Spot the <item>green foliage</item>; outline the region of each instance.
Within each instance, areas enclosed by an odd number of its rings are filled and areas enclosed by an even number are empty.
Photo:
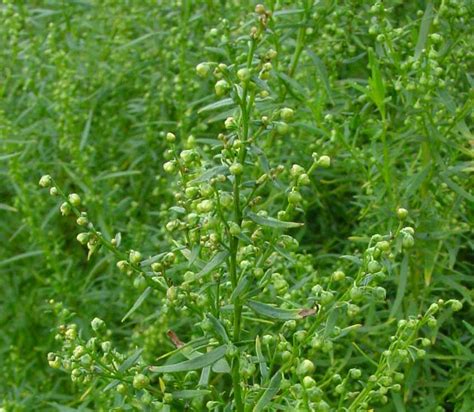
[[[0,8],[1,79],[0,88],[0,272],[4,285],[0,308],[0,411],[153,411],[376,410],[471,411],[474,404],[472,286],[473,261],[472,106],[472,4],[463,1],[407,2],[270,1],[263,6],[247,2],[197,1],[25,1],[4,0]]]

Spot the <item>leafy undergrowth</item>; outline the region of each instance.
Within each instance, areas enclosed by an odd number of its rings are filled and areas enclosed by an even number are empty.
[[[0,90],[0,272],[4,286],[0,306],[0,411],[364,411],[471,411],[474,407],[472,284],[473,258],[472,121],[473,4],[463,1],[408,2],[271,1],[264,5],[249,2],[92,0],[63,2],[3,0],[0,10],[1,77]]]

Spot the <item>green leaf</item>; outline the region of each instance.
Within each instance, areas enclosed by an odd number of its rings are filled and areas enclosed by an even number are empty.
[[[178,391],[172,392],[172,397],[175,399],[191,399],[208,395],[212,392],[209,390],[182,390]]]
[[[43,251],[29,251],[31,252],[26,252],[1,261],[0,262],[0,266],[2,266],[10,264],[16,261],[36,256],[43,254]]]
[[[228,251],[221,251],[216,254],[202,269],[196,276],[197,279],[202,277],[206,275],[221,265],[225,260],[228,257],[229,253]]]
[[[262,375],[262,381],[264,382],[268,379],[268,375],[269,373],[267,364],[261,348],[261,343],[259,335],[258,337],[257,335],[255,345],[256,349],[256,353],[258,361],[261,377]]]
[[[424,49],[430,29],[431,24],[433,15],[433,4],[430,2],[428,2],[421,22],[417,43],[415,47],[415,52],[414,56],[415,60],[419,58],[423,49]]]
[[[123,372],[127,370],[138,361],[144,349],[140,348],[141,349],[138,349],[123,362],[118,369],[119,372]]]
[[[331,101],[332,103],[332,94],[328,75],[327,70],[323,62],[315,53],[310,50],[307,50],[307,52],[316,67],[317,70],[325,88],[326,93],[328,97]]]
[[[280,371],[278,371],[272,378],[269,383],[269,385],[264,392],[253,409],[253,412],[258,412],[263,411],[266,406],[268,406],[273,398],[277,393],[280,387],[281,382],[282,378]]]
[[[147,287],[144,291],[135,302],[131,308],[122,319],[121,322],[123,322],[132,314],[138,309],[147,297],[148,297],[152,290],[151,287]]]
[[[79,149],[81,152],[84,148],[87,142],[88,137],[90,133],[90,129],[93,115],[93,110],[92,108],[89,112],[88,118],[85,125],[82,135],[80,143]]]
[[[203,113],[215,110],[224,107],[228,107],[235,104],[232,98],[227,98],[222,100],[221,100],[207,105],[198,110],[198,113]]]
[[[230,343],[230,340],[228,336],[224,326],[222,325],[221,321],[216,318],[211,314],[207,314],[207,317],[211,322],[214,328],[214,332],[219,336],[220,336],[222,340],[226,343]]]
[[[374,52],[373,49],[369,49],[369,65],[371,69],[372,76],[369,79],[369,87],[370,91],[369,95],[379,110],[383,118],[385,118],[385,88],[384,84],[380,70],[378,61]]]
[[[191,184],[205,182],[209,180],[213,177],[217,175],[225,173],[228,169],[228,167],[223,165],[219,165],[207,170],[198,177],[190,181]]]
[[[247,304],[252,310],[258,314],[272,319],[281,320],[286,320],[301,319],[307,316],[315,314],[317,310],[311,309],[299,309],[291,310],[283,309],[253,300],[249,300]]]
[[[303,226],[303,224],[301,223],[281,221],[277,219],[270,217],[264,217],[256,214],[252,212],[247,213],[247,217],[256,223],[260,225],[276,228],[294,228]]]
[[[150,367],[151,372],[166,373],[185,372],[204,368],[211,365],[220,359],[224,357],[227,350],[227,345],[221,345],[213,350],[195,358],[178,363],[169,365],[159,366],[154,366]]]
[[[402,261],[400,269],[400,273],[398,287],[395,300],[392,306],[390,313],[390,317],[392,318],[396,316],[398,312],[404,297],[408,279],[409,273],[409,259],[408,254],[405,254]]]

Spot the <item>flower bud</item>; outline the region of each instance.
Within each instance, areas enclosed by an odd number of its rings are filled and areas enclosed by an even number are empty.
[[[197,209],[199,213],[207,213],[213,210],[214,206],[214,202],[211,200],[207,199],[202,201],[197,205]]]
[[[166,140],[170,143],[171,143],[175,142],[176,138],[175,134],[174,134],[170,132],[169,131],[166,135]]]
[[[203,78],[208,76],[210,69],[209,65],[206,63],[199,63],[196,67],[196,72],[198,75],[198,76]]]
[[[243,168],[242,164],[238,163],[233,163],[229,168],[230,173],[234,175],[241,175],[243,172]]]
[[[320,166],[324,168],[326,168],[330,167],[331,161],[330,157],[325,155],[322,155],[317,162],[318,166]]]
[[[39,183],[39,185],[44,188],[50,187],[52,183],[52,179],[50,175],[44,175],[40,178]]]
[[[176,162],[174,161],[169,161],[165,163],[164,162],[163,168],[166,173],[173,173],[176,169]]]
[[[91,322],[91,326],[93,330],[97,333],[104,330],[106,326],[104,321],[102,319],[95,317]]]
[[[142,258],[142,256],[140,252],[133,250],[131,250],[129,254],[129,261],[133,264],[137,265],[141,262]]]
[[[215,85],[215,89],[216,95],[220,97],[225,95],[228,91],[230,87],[227,81],[220,79],[222,80],[218,80]]]
[[[70,214],[71,212],[71,207],[69,203],[67,202],[63,202],[60,207],[60,211],[63,216],[66,216]]]
[[[309,375],[313,373],[315,369],[313,362],[307,359],[304,359],[297,367],[296,373],[301,376],[305,376]]]
[[[408,210],[404,208],[398,208],[397,211],[397,217],[401,220],[405,220],[407,218],[408,214]]]
[[[84,232],[83,233],[79,233],[76,238],[78,241],[80,243],[84,245],[85,244],[89,241],[90,237],[90,233]]]
[[[71,193],[70,195],[69,193],[68,199],[72,206],[77,207],[81,204],[81,199],[79,195],[75,193]]]
[[[51,187],[49,192],[51,196],[55,196],[58,195],[58,191],[56,187]]]
[[[298,204],[302,201],[302,196],[298,191],[292,190],[288,195],[288,202],[293,205]]]
[[[241,68],[243,69],[239,69],[237,73],[237,76],[241,82],[246,82],[250,79],[251,75],[251,73],[249,69],[247,68]]]
[[[229,129],[227,130],[234,128],[236,124],[235,125],[235,121],[234,117],[230,116],[228,117],[227,117],[224,123],[226,129]]]
[[[133,381],[133,387],[138,390],[140,390],[148,386],[150,382],[150,379],[146,376],[142,374],[138,374],[134,376]]]
[[[285,107],[286,108],[282,108],[280,112],[280,116],[283,121],[288,122],[292,121],[294,116],[294,112],[293,109]]]

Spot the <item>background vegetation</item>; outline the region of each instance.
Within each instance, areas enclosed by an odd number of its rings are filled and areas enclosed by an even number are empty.
[[[262,7],[248,1],[33,1],[2,0],[0,30],[0,274],[3,286],[0,302],[0,404],[4,411],[139,410],[239,410],[235,393],[241,385],[243,400],[272,410],[366,410],[471,411],[474,403],[472,288],[473,252],[472,133],[472,3],[467,1],[270,1]],[[63,342],[61,325],[77,324],[84,343],[93,334],[89,323],[96,317],[104,320],[118,360],[133,357],[118,375],[126,387],[98,370],[73,382],[66,364],[49,368],[56,355],[67,361],[78,343]],[[168,362],[160,357],[177,349],[167,330],[173,330],[182,341],[214,346],[228,335],[238,353],[225,353],[232,371],[214,372],[207,386],[199,384],[200,373],[151,374],[146,367]],[[78,193],[102,244],[121,234],[120,254],[102,247],[88,259],[88,250],[77,243],[76,219],[59,217],[58,209],[64,199],[48,196],[37,183],[47,173],[65,194]],[[231,254],[189,289],[180,289],[188,271],[199,272],[181,250],[192,243],[193,222],[202,232],[192,252],[205,264],[227,247]],[[199,301],[195,295],[206,295],[215,281],[231,277],[234,269],[238,280],[248,277],[236,298],[234,281],[223,284],[222,306],[231,305],[235,313],[216,311],[210,321],[211,301]],[[406,343],[408,353],[396,362],[400,388],[376,372],[392,342]],[[240,187],[243,203],[255,201],[247,209],[219,212],[208,182],[235,199],[235,186]],[[162,262],[168,251],[169,283],[162,283],[142,301],[143,291],[164,266],[149,270],[150,263]],[[286,312],[267,312],[277,306],[283,311],[313,307],[319,312],[293,321]],[[235,334],[236,309],[244,308],[243,338]],[[416,319],[416,336],[404,334],[402,319]],[[116,265],[122,258],[133,270],[144,273],[127,276]],[[187,188],[195,185],[200,203],[186,201]],[[433,302],[444,308],[430,328]],[[252,193],[262,174],[272,182]],[[375,251],[375,242],[389,241],[389,250]],[[296,228],[269,219],[305,223]],[[363,275],[380,272],[375,285]],[[251,308],[248,296],[267,306]],[[227,176],[227,184],[210,180],[218,175]],[[239,225],[237,238],[225,222]],[[139,374],[149,380],[142,385],[132,380]],[[231,168],[240,158],[244,172]],[[140,251],[142,259],[128,254],[129,250]],[[265,336],[267,349],[257,349]],[[265,269],[264,281],[255,269]],[[297,180],[306,173],[310,181]],[[214,202],[208,211],[205,200]]]

